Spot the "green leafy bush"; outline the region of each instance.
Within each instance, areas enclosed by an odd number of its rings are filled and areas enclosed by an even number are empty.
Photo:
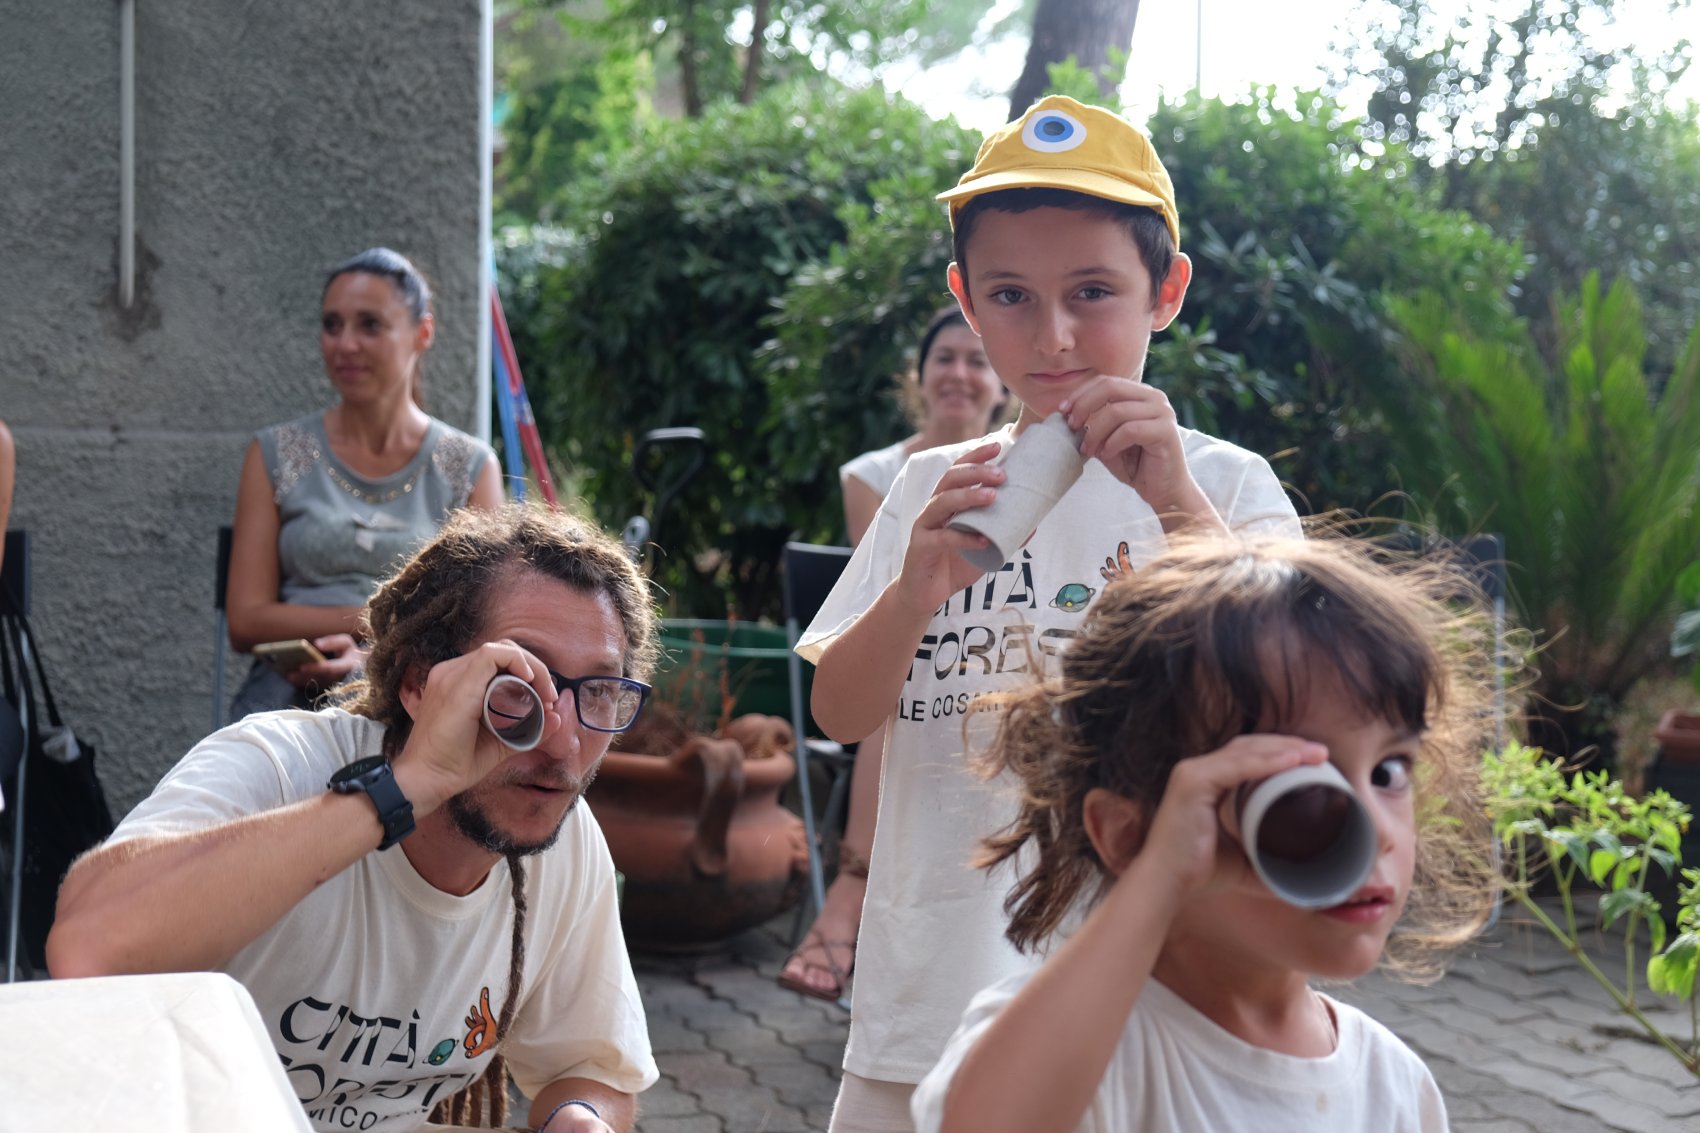
[[[1524,327],[1483,331],[1455,307],[1450,294],[1429,294],[1397,306],[1410,341],[1412,384],[1396,439],[1407,484],[1447,531],[1493,530],[1505,536],[1511,594],[1524,626],[1546,636],[1538,655],[1536,742],[1566,756],[1601,738],[1602,722],[1634,682],[1657,664],[1665,651],[1676,581],[1700,540],[1700,325],[1656,397],[1642,368],[1647,344],[1635,295],[1622,279],[1608,289],[1591,273],[1575,298],[1561,297],[1552,320],[1558,339],[1543,350]]]
[[[715,105],[701,119],[652,123],[631,150],[573,186],[562,221],[572,236],[559,244],[557,263],[535,263],[531,294],[514,296],[512,307],[527,313],[524,362],[544,440],[571,466],[598,519],[614,527],[651,503],[629,469],[634,441],[650,427],[696,425],[707,432],[711,460],[658,521],[658,578],[669,593],[670,612],[713,617],[731,606],[748,619],[777,613],[777,567],[787,537],[824,538],[840,526],[836,463],[857,453],[865,438],[820,417],[822,405],[778,406],[773,377],[785,368],[758,363],[777,300],[801,271],[828,264],[857,208],[879,211],[881,192],[931,200],[933,171],[963,165],[973,140],[954,124],[934,122],[917,107],[877,90],[856,93],[788,87],[767,93],[749,106]],[[846,280],[840,288],[847,302],[891,303],[893,280]],[[892,410],[874,399],[864,423],[889,443]],[[794,428],[832,445],[798,459]]]

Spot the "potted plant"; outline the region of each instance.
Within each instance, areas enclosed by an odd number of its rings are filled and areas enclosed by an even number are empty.
[[[587,795],[624,881],[621,924],[632,946],[669,951],[706,945],[763,922],[797,902],[808,870],[802,820],[781,806],[778,797],[794,775],[791,724],[776,716],[740,711],[729,643],[711,650],[699,634],[684,655],[672,648],[656,683],[657,692],[634,728],[617,737]]]

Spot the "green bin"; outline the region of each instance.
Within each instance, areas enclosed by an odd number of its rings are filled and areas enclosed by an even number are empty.
[[[683,618],[662,620],[660,627],[661,658],[655,680],[657,698],[710,721],[719,717],[722,693],[721,674],[726,673],[725,689],[734,699],[733,714],[760,713],[791,720],[786,632],[783,627],[751,622]],[[814,667],[803,662],[803,697],[806,708]],[[813,734],[814,726],[805,713],[806,726]]]

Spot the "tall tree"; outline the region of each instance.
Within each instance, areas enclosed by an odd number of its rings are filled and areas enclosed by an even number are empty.
[[[1108,97],[1121,82],[1139,8],[1139,0],[1038,0],[1033,17],[1032,34],[1024,68],[1011,93],[1009,120],[1017,119],[1050,86],[1049,66],[1072,59],[1081,68],[1097,77],[1101,93]]]

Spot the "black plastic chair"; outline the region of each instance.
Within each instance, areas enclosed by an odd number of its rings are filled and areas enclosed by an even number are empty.
[[[232,525],[221,525],[218,530],[217,540],[214,599],[215,621],[213,640],[214,664],[212,702],[212,731],[218,731],[226,725],[228,707],[224,693],[226,659],[229,651],[226,600],[232,544],[233,529]]]
[[[811,898],[817,917],[825,904],[825,886],[820,830],[833,828],[846,805],[854,756],[834,741],[806,736],[809,719],[803,692],[803,661],[794,651],[803,629],[813,618],[842,573],[852,553],[849,547],[787,542],[783,555],[783,605],[789,649],[787,660],[799,790],[807,843]],[[817,828],[812,793],[810,760],[819,761],[832,775],[827,802]],[[800,914],[792,937],[799,938],[803,926]]]
[[[8,782],[4,801],[12,831],[7,884],[6,949],[6,983],[17,979],[22,910],[25,817],[28,760],[26,748],[14,767],[0,769],[0,779]],[[17,610],[27,617],[30,611],[31,581],[30,540],[27,530],[12,530],[4,533],[4,555],[0,570],[0,587],[8,601],[0,603],[0,608]],[[34,644],[15,621],[4,622],[5,632],[16,633],[12,641],[1,644],[19,663],[15,677],[20,692],[17,708],[26,744],[34,726],[30,716],[32,700],[24,650],[33,650]]]

